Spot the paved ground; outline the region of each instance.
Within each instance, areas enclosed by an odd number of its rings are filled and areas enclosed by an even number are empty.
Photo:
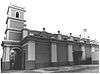
[[[81,73],[97,73],[98,72],[99,74],[99,67],[94,67],[96,68],[89,68],[82,70],[74,71],[75,74],[75,72],[78,73],[76,72]]]
[[[54,67],[43,68],[32,70],[15,70],[5,71],[2,73],[98,73],[99,71],[99,66],[97,65],[79,65],[75,66],[68,66],[70,67],[66,66]]]
[[[94,66],[90,67],[89,65],[89,67],[77,69],[76,70],[64,71],[59,71],[54,73],[99,73],[99,66],[96,66],[92,67]]]

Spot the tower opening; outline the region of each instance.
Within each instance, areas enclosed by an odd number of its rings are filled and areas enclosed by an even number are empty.
[[[16,12],[16,18],[19,18],[19,12]]]

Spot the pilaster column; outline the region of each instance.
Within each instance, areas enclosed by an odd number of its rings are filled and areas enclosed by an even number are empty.
[[[36,68],[35,67],[35,59],[36,61],[35,54],[35,48],[36,50],[35,45],[35,41],[30,41],[26,44],[28,44],[27,55],[26,54],[27,59],[25,61],[25,69],[27,70]]]
[[[22,34],[24,39],[26,36],[28,36],[28,30],[27,29],[23,29]]]
[[[5,50],[6,51],[5,55],[6,57],[5,58],[5,62],[9,62],[10,60],[9,61],[10,53],[10,47],[6,47]]]
[[[2,62],[5,62],[6,55],[6,51],[4,47],[3,49],[3,53]]]
[[[73,53],[72,49],[73,51],[73,47],[70,43],[68,46],[68,61],[70,62],[71,61],[72,63],[73,59]]]
[[[28,60],[33,60],[34,62],[35,58],[35,42],[33,41],[31,42],[30,40],[28,43]]]
[[[10,47],[4,47],[3,53],[2,66],[2,70],[6,70],[10,69],[10,59],[9,61],[10,53]]]
[[[56,43],[52,43],[51,46],[51,62],[57,62],[57,48]]]
[[[86,58],[85,47],[86,46],[82,46],[81,48],[83,52],[82,53],[82,60],[85,60]]]

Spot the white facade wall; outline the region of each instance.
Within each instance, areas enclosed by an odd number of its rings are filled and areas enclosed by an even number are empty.
[[[23,37],[24,39],[27,35],[28,37],[28,31],[24,30],[23,31]]]
[[[58,40],[61,40],[62,38],[62,36],[60,35],[58,35]]]

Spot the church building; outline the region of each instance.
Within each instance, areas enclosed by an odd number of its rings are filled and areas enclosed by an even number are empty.
[[[4,70],[18,69],[21,70],[21,69],[24,70],[34,69],[46,67],[57,66],[68,66],[84,64],[93,64],[98,63],[99,59],[100,58],[97,58],[99,50],[99,45],[90,42],[90,39],[87,39],[79,37],[74,37],[71,32],[70,35],[71,36],[63,35],[61,34],[59,30],[57,34],[54,34],[46,32],[45,28],[43,28],[43,31],[31,30],[24,27],[27,25],[23,23],[27,21],[24,18],[24,14],[26,11],[24,8],[12,5],[11,4],[8,8],[7,13],[8,16],[7,17],[6,23],[7,27],[5,31],[5,34],[6,36],[2,42],[3,54],[1,61],[1,69]],[[94,51],[96,52],[92,52],[92,48]]]

